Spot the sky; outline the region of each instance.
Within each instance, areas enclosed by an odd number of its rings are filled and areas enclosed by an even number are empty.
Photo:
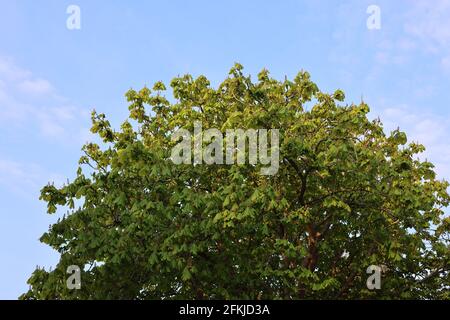
[[[434,162],[439,178],[450,179],[450,0],[384,1],[373,0],[335,1],[266,1],[256,0],[198,1],[40,0],[0,0],[0,299],[15,299],[28,289],[27,280],[37,265],[47,267],[54,266],[58,260],[57,252],[39,242],[39,238],[63,212],[53,215],[46,214],[45,203],[39,200],[39,190],[50,181],[58,185],[74,178],[83,143],[95,139],[89,132],[91,109],[107,114],[113,126],[118,127],[128,114],[125,92],[131,88],[139,89],[160,80],[168,84],[173,77],[187,73],[197,76],[203,74],[216,86],[224,79],[235,62],[242,63],[245,72],[254,76],[266,67],[276,79],[293,78],[300,70],[307,70],[322,91],[333,92],[338,88],[346,92],[346,103],[365,101],[371,108],[371,117],[380,117],[387,132],[398,127],[407,133],[410,141],[418,141],[428,147],[423,157]],[[67,20],[73,15],[66,8],[75,4],[80,10],[80,29],[68,28]],[[367,20],[372,21],[373,12],[367,8],[375,4],[379,10],[379,28],[368,28]]]

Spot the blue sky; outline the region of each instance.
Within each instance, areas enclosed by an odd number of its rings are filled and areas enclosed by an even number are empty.
[[[301,68],[307,70],[322,90],[333,91],[338,88],[345,91],[348,102],[359,102],[362,96],[371,107],[373,117],[380,116],[387,130],[399,127],[412,139],[427,145],[426,157],[436,164],[439,177],[450,178],[450,31],[450,1],[442,0],[426,1],[260,1],[182,1],[44,0],[40,1],[24,0],[12,1],[0,0],[0,299],[14,299],[27,290],[26,280],[37,265],[48,267],[55,264],[58,257],[54,251],[38,242],[38,238],[58,217],[45,214],[45,204],[38,200],[40,188],[49,181],[61,184],[74,177],[82,143],[91,139],[89,113],[93,108],[108,115],[113,125],[118,126],[128,114],[124,94],[129,88],[140,88],[160,80],[167,83],[175,76],[186,73],[207,76],[215,85],[221,81],[236,60],[245,66],[245,72],[255,75],[263,68],[267,68],[275,78],[293,77]],[[66,28],[67,8],[72,3],[81,8],[81,30],[70,30]],[[369,30],[366,25],[368,6],[373,4],[381,8],[381,30]]]

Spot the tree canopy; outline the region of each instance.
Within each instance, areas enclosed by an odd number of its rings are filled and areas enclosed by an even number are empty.
[[[302,71],[292,80],[279,81],[270,77],[267,70],[260,71],[256,82],[243,73],[242,65],[235,64],[226,79],[215,89],[204,75],[194,78],[190,75],[174,78],[170,84],[172,92],[167,94],[165,85],[158,81],[153,87],[127,91],[130,115],[118,130],[114,130],[104,114],[93,112],[91,131],[101,137],[102,143],[88,143],[83,147],[76,178],[60,188],[48,183],[41,191],[41,199],[47,202],[50,214],[67,207],[69,212],[50,227],[40,240],[59,252],[60,260],[54,269],[37,268],[28,280],[30,287],[21,299],[337,299],[392,298],[449,299],[449,242],[450,222],[444,211],[450,201],[447,182],[436,178],[433,164],[417,157],[425,149],[421,144],[407,141],[407,135],[398,129],[386,134],[379,119],[369,120],[367,103],[345,104],[344,92],[338,90],[331,94],[320,91],[307,72]],[[175,142],[170,138],[178,128],[192,129],[195,121],[201,121],[204,128],[231,129],[279,129],[279,171],[273,175],[260,175],[261,164],[175,164],[169,159]],[[371,265],[383,266],[380,290],[368,290],[366,268]],[[81,267],[81,290],[67,289],[67,268],[70,264]]]

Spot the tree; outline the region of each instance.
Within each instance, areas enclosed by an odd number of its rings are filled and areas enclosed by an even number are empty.
[[[216,90],[204,76],[196,78],[186,75],[172,80],[173,97],[166,99],[164,83],[157,82],[152,89],[131,90],[126,93],[130,114],[119,131],[113,130],[105,115],[92,112],[92,130],[104,141],[99,144],[89,143],[84,146],[76,178],[59,189],[50,183],[41,190],[41,199],[47,202],[50,215],[59,206],[68,206],[71,212],[53,224],[40,240],[61,253],[55,270],[36,269],[28,281],[30,288],[21,299],[209,299],[213,298],[290,299],[420,298],[425,299],[449,299],[449,219],[442,210],[449,204],[448,183],[436,179],[432,163],[417,158],[425,147],[414,142],[408,144],[406,134],[397,129],[386,135],[379,119],[368,120],[368,104],[337,105],[345,99],[341,89],[329,95],[320,91],[307,72],[301,72],[292,80],[277,81],[265,70],[259,73],[257,83],[243,74],[241,65],[236,64]],[[178,128],[192,129],[194,121],[201,121],[204,128],[217,128],[223,132],[230,128],[275,128],[280,130],[280,166],[276,175],[260,175],[260,164],[175,165],[169,158],[175,142],[170,138]],[[372,265],[378,266],[383,270],[380,290],[368,290],[366,269]],[[68,290],[66,268],[77,264],[81,269],[81,290]]]

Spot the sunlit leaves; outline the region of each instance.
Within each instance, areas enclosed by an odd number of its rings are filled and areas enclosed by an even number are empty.
[[[129,90],[126,94],[130,115],[115,132],[104,114],[92,113],[92,131],[102,139],[103,144],[89,143],[83,147],[76,178],[64,186],[47,185],[40,192],[51,214],[61,207],[70,212],[51,227],[40,239],[61,253],[60,263],[52,270],[37,269],[29,279],[30,289],[22,298],[35,299],[157,299],[196,298],[299,299],[322,298],[448,298],[449,222],[442,209],[449,204],[448,183],[436,179],[433,164],[416,158],[425,148],[416,142],[408,143],[406,134],[398,130],[385,134],[380,120],[368,118],[369,107],[363,101],[359,104],[339,105],[346,98],[342,89],[329,94],[320,91],[307,72],[301,71],[291,80],[277,81],[264,69],[258,74],[256,83],[244,75],[242,65],[236,63],[224,81],[214,89],[206,77],[179,76],[170,82],[174,102],[165,96],[166,85],[157,81],[151,89]],[[261,176],[256,165],[175,165],[169,160],[174,129],[182,128],[192,130],[194,121],[202,121],[203,128],[232,129],[280,129],[280,168],[276,176]],[[372,264],[385,266],[380,291],[369,291],[365,284],[367,267]],[[64,285],[67,265],[82,265],[82,290],[68,290]]]

